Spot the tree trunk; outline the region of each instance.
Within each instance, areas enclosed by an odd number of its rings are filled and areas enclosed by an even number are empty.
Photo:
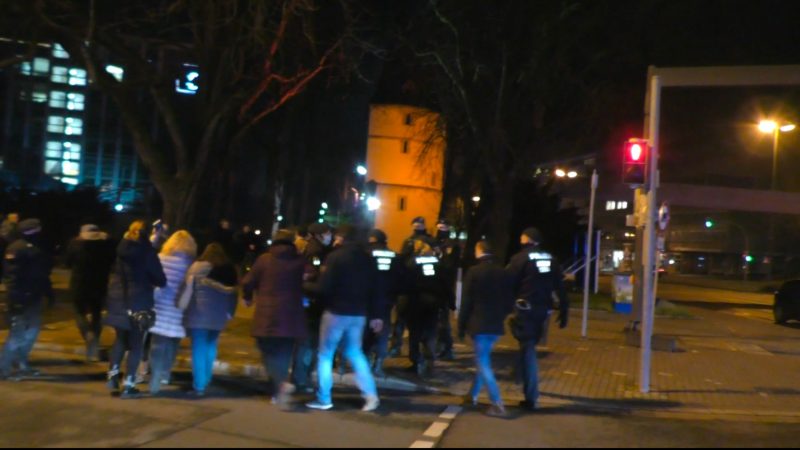
[[[510,242],[510,228],[513,215],[513,207],[514,203],[513,192],[513,182],[509,177],[497,179],[493,186],[493,190],[492,199],[493,203],[489,217],[488,233],[487,237],[493,246],[495,255],[498,260],[505,262]]]

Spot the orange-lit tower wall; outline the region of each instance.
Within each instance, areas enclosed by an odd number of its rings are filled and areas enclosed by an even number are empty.
[[[377,183],[376,195],[382,203],[375,216],[375,226],[388,234],[390,249],[399,251],[404,240],[411,235],[411,221],[418,216],[425,217],[429,232],[433,233],[438,219],[442,200],[445,141],[437,130],[438,114],[421,108],[401,105],[371,105],[367,157],[368,179],[373,180]]]

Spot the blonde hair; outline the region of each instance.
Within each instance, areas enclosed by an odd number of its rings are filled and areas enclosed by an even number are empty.
[[[139,241],[142,237],[142,235],[145,231],[147,227],[146,222],[139,220],[132,222],[128,230],[124,235],[124,239],[132,241]]]
[[[164,244],[161,251],[161,255],[174,255],[180,253],[184,254],[193,258],[196,258],[197,254],[197,246],[196,242],[189,232],[185,230],[179,230],[172,235]]]

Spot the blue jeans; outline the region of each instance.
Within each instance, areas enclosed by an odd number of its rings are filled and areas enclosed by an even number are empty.
[[[28,359],[38,337],[42,324],[42,312],[40,308],[33,308],[21,314],[9,316],[9,332],[0,357],[0,375],[10,375],[15,365],[22,370],[28,367]]]
[[[373,398],[378,396],[376,385],[367,359],[362,350],[363,334],[367,321],[366,317],[360,316],[342,316],[327,312],[323,315],[320,336],[320,345],[318,359],[318,368],[319,388],[317,396],[318,401],[325,404],[332,404],[331,393],[333,385],[333,359],[341,341],[344,345],[342,352],[344,357],[349,361],[355,372],[356,383],[365,398]]]
[[[189,329],[192,343],[192,357],[193,387],[195,391],[204,392],[212,381],[214,364],[216,360],[218,347],[219,331],[199,329]]]
[[[157,394],[160,390],[162,381],[169,381],[171,377],[171,372],[176,360],[181,340],[180,338],[171,338],[155,334],[153,334],[151,342],[150,357],[149,359],[151,372],[150,387],[150,394]]]
[[[522,375],[524,388],[525,400],[531,405],[536,406],[539,397],[538,374],[538,364],[536,347],[537,345],[537,340],[519,341],[520,349],[520,362],[522,370]]]
[[[492,403],[498,405],[502,404],[502,400],[500,390],[494,373],[492,367],[491,357],[493,348],[500,336],[492,335],[477,335],[473,336],[476,366],[477,370],[476,374],[470,394],[473,399],[477,399],[484,385],[486,386],[490,399]]]

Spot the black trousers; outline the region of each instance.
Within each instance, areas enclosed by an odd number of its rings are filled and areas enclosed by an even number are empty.
[[[413,364],[419,364],[423,362],[422,358],[431,362],[435,360],[436,354],[437,331],[439,318],[438,308],[412,307],[409,308],[408,323],[410,335],[410,359]]]

